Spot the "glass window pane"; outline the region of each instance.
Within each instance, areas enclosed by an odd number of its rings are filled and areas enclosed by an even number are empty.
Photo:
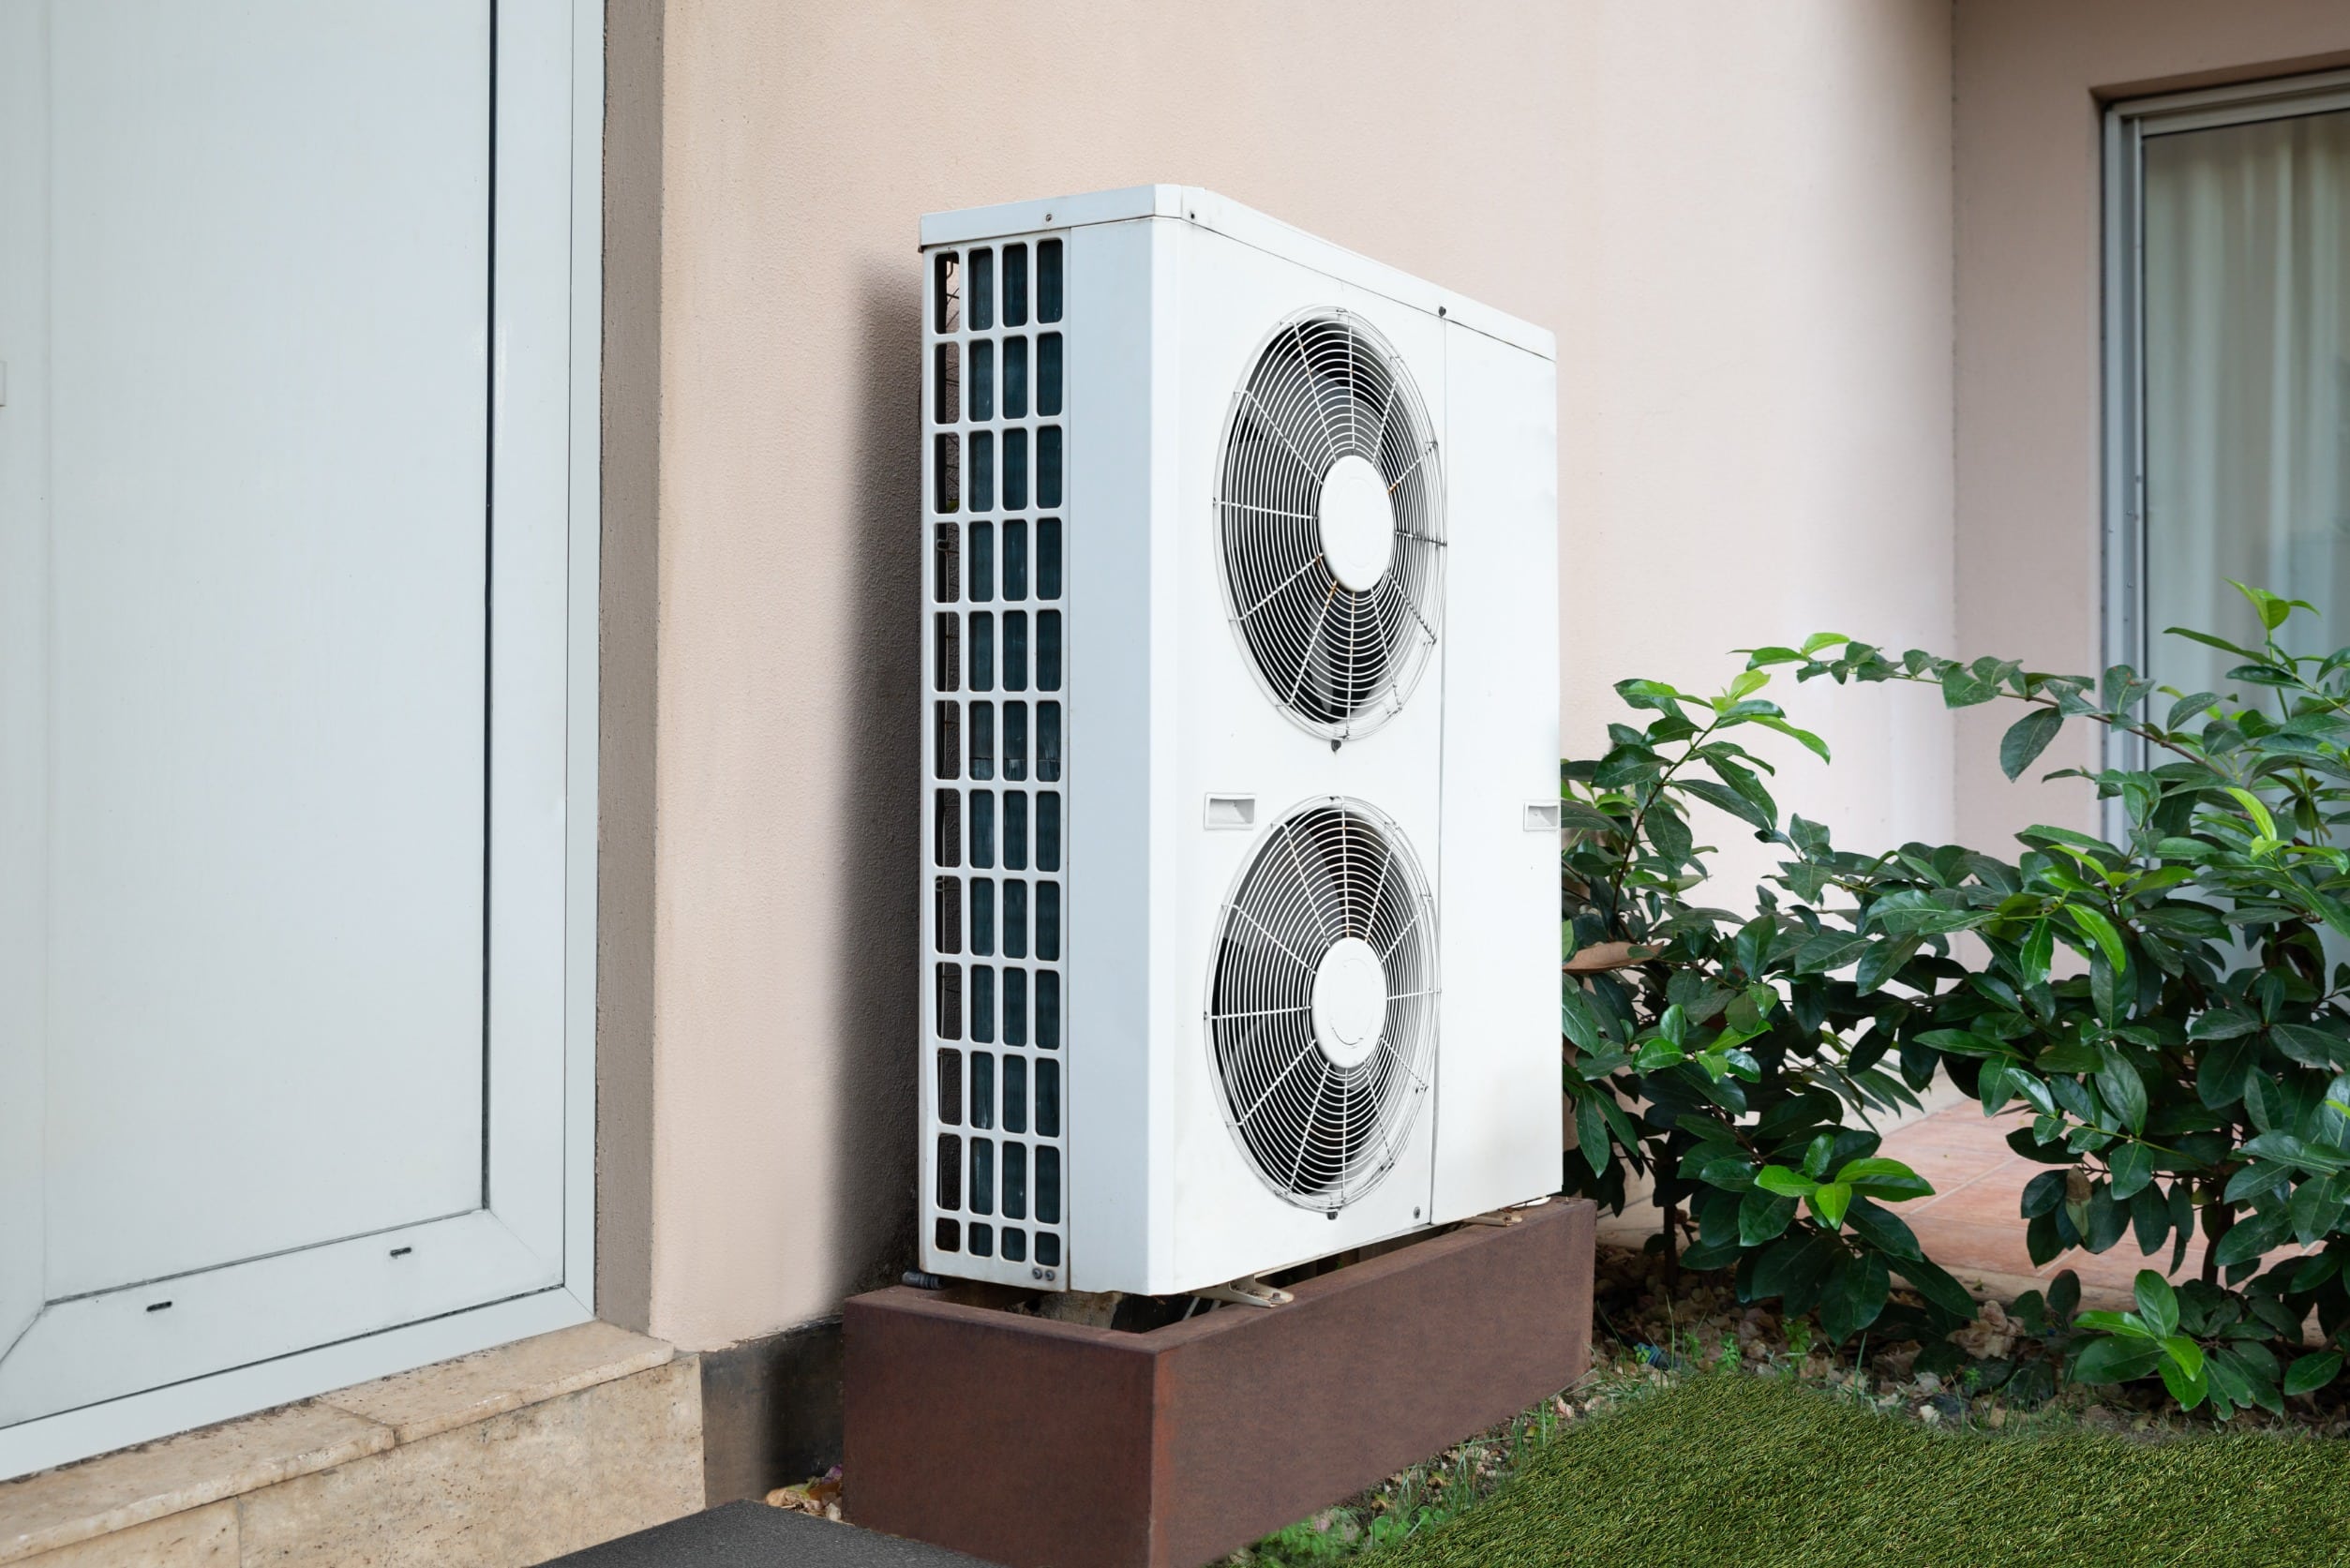
[[[2182,690],[2259,694],[2224,678],[2239,659],[2163,633],[2169,625],[2210,630],[2256,647],[2262,629],[2228,578],[2313,602],[2323,618],[2298,617],[2280,635],[2298,653],[2330,651],[2350,611],[2350,111],[2148,137],[2144,160],[2145,618],[2150,674]]]

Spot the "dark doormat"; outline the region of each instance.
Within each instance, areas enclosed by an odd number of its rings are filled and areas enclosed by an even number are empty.
[[[928,1545],[876,1533],[757,1502],[740,1501],[553,1560],[546,1568],[989,1568],[980,1560]]]

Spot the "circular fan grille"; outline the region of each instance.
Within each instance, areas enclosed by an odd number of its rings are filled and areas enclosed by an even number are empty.
[[[1223,908],[1206,1023],[1229,1123],[1264,1180],[1301,1208],[1335,1210],[1374,1187],[1400,1154],[1425,1095],[1435,1038],[1437,984],[1435,911],[1423,874],[1394,822],[1359,801],[1330,798],[1301,808],[1272,829]]]
[[[1366,322],[1343,312],[1294,318],[1272,336],[1235,397],[1226,428],[1218,496],[1219,533],[1228,609],[1264,686],[1300,724],[1336,740],[1370,732],[1402,706],[1425,665],[1441,621],[1444,518],[1437,453],[1426,411],[1400,358]]]

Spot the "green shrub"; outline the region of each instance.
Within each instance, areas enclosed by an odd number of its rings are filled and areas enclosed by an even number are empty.
[[[2350,805],[2350,650],[2296,657],[2275,636],[2300,604],[2245,588],[2268,635],[2257,649],[2193,630],[2173,631],[2242,659],[2225,679],[2262,694],[2254,700],[2159,688],[2123,665],[2095,681],[1985,659],[1965,665],[1913,650],[1896,657],[1839,636],[1754,653],[1751,673],[1791,665],[1800,679],[1935,683],[1951,708],[2008,699],[2027,709],[2001,740],[2002,769],[2017,778],[2073,719],[2128,738],[2137,764],[2047,774],[2088,778],[2118,825],[2117,844],[2056,826],[2028,829],[2014,863],[1955,848],[1898,857],[1949,874],[1870,905],[1863,973],[1919,930],[1974,933],[1983,962],[1912,1009],[1895,1030],[1912,1083],[1934,1056],[1991,1113],[2022,1099],[2035,1115],[2011,1144],[2051,1168],[2027,1187],[2020,1215],[2036,1262],[2075,1247],[2102,1253],[2125,1238],[2181,1263],[2199,1218],[2209,1246],[2200,1279],[2175,1295],[2158,1274],[2142,1276],[2138,1313],[2084,1319],[2072,1374],[2093,1382],[2162,1374],[2184,1405],[2268,1406],[2331,1381],[2343,1364],[2335,1350],[2301,1353],[2311,1312],[2329,1343],[2350,1325],[2350,966],[2335,960],[2350,932],[2350,859],[2338,844]]]
[[[1970,1307],[1888,1205],[1926,1189],[1847,1116],[1911,1103],[1938,1069],[1994,1113],[2022,1100],[2033,1116],[2009,1142],[2049,1169],[2028,1186],[2018,1217],[2035,1262],[2132,1241],[2178,1268],[2199,1225],[2209,1245],[2200,1278],[2177,1291],[2150,1273],[2134,1314],[2085,1315],[2066,1340],[2070,1375],[2089,1382],[2162,1376],[2185,1405],[2274,1408],[2337,1377],[2350,1315],[2350,859],[2339,844],[2350,814],[2350,650],[2297,657],[2276,636],[2301,604],[2245,588],[2267,633],[2258,648],[2174,628],[2244,661],[2226,676],[2256,699],[2161,687],[2121,665],[2096,679],[1876,648],[1834,634],[1753,652],[1747,671],[1712,700],[1641,679],[1616,688],[1651,723],[1611,725],[1605,757],[1564,766],[1566,1084],[1579,1128],[1569,1185],[1622,1208],[1627,1172],[1653,1173],[1669,1246],[1684,1212],[1698,1225],[1685,1263],[1736,1269],[1740,1294],[1810,1311],[1839,1339],[1873,1322],[1895,1276],[1953,1315]],[[2047,774],[2087,779],[2112,814],[2117,843],[2059,826],[2027,829],[2013,862],[1965,846],[1912,844],[1875,857],[1836,850],[1819,826],[1781,814],[1763,780],[1771,768],[1730,737],[1743,726],[1767,727],[1827,756],[1827,747],[1757,695],[1775,668],[1804,680],[1930,683],[1952,709],[2006,700],[2025,709],[1999,745],[2003,770],[2018,778],[2075,719],[2112,732],[2128,765]],[[1706,873],[1688,808],[1702,799],[1790,853],[1745,911],[1692,903]],[[2313,1313],[2326,1347],[2302,1344]]]
[[[1731,737],[1773,730],[1826,757],[1828,747],[1757,694],[1770,677],[1755,669],[1709,700],[1652,680],[1627,680],[1615,688],[1632,709],[1655,715],[1643,728],[1613,724],[1605,757],[1563,765],[1565,1090],[1576,1105],[1579,1149],[1568,1157],[1568,1183],[1622,1211],[1628,1172],[1650,1173],[1668,1217],[1661,1242],[1670,1251],[1684,1210],[1695,1219],[1699,1237],[1683,1261],[1697,1268],[1734,1268],[1742,1295],[1782,1298],[1790,1313],[1814,1311],[1839,1340],[1876,1322],[1897,1276],[1959,1321],[1974,1312],[1966,1292],[1923,1255],[1913,1233],[1890,1206],[1931,1190],[1910,1169],[1879,1156],[1877,1133],[1846,1124],[1847,1110],[1912,1107],[1924,1077],[1896,1078],[1880,1064],[1913,1024],[1921,995],[1964,977],[1940,933],[1920,930],[1898,945],[1870,939],[1870,923],[1883,901],[1913,895],[1943,874],[1895,857],[1871,860],[1834,852],[1824,829],[1797,816],[1784,827],[1764,779],[1773,768]],[[1714,805],[1795,857],[1742,913],[1690,903],[1706,874],[1689,809],[1698,800]]]

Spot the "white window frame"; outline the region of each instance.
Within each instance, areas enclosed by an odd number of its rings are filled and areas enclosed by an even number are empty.
[[[355,1253],[285,1293],[308,1350],[246,1352],[277,1329],[224,1312],[204,1331],[203,1364],[231,1368],[190,1376],[165,1364],[130,1367],[74,1407],[0,1427],[0,1478],[11,1477],[593,1319],[594,1071],[598,687],[600,377],[604,31],[603,0],[501,0],[494,9],[496,195],[492,343],[492,714],[489,746],[491,933],[486,1208],[413,1227],[448,1271],[446,1280],[400,1307],[391,1323]],[[54,1378],[67,1401],[80,1385],[83,1346],[113,1342],[109,1316],[142,1310],[134,1291],[52,1304],[10,1346],[36,1385]],[[307,1251],[356,1247],[380,1260],[384,1235]],[[244,1280],[236,1299],[254,1300],[256,1280]],[[263,1259],[216,1275],[274,1266]]]
[[[2108,106],[2103,116],[2103,664],[2147,671],[2154,640],[2163,629],[2147,624],[2145,555],[2145,399],[2143,326],[2143,211],[2144,143],[2151,137],[2350,109],[2350,71],[2335,71],[2118,101]],[[2104,767],[2145,767],[2145,745],[2138,739],[2108,730]],[[2106,802],[2105,830],[2110,838],[2122,831],[2118,800]]]

